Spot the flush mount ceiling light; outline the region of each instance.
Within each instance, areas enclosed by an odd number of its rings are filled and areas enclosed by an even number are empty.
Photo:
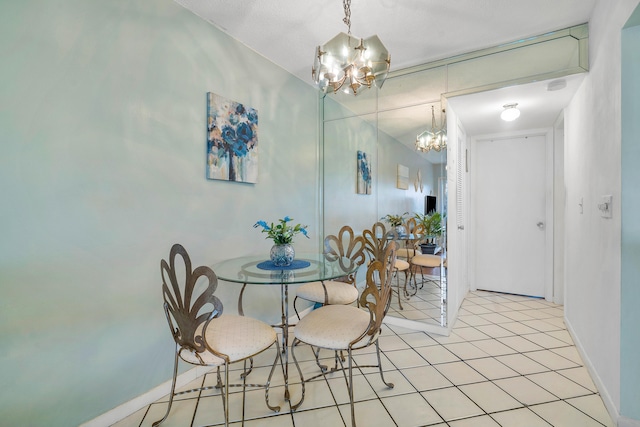
[[[442,122],[443,124],[441,128],[436,128],[434,108],[432,105],[431,109],[432,117],[432,122],[431,129],[423,132],[417,135],[415,146],[417,151],[427,153],[432,150],[439,152],[444,149],[446,149],[447,143],[447,136],[446,113]],[[441,112],[445,113],[444,108]]]
[[[364,39],[352,36],[350,30],[351,0],[342,0],[345,14],[343,21],[348,26],[348,34],[342,32],[323,45],[317,46],[314,64],[312,68],[312,78],[321,90],[325,93],[331,90],[335,93],[342,89],[347,93],[351,92],[356,96],[365,88],[370,88],[374,85],[381,88],[389,70],[390,64],[390,54],[376,35]]]
[[[517,103],[512,103],[514,104],[506,104],[503,106],[504,110],[501,114],[501,119],[505,121],[512,121],[516,119],[520,116],[520,110],[517,109]]]

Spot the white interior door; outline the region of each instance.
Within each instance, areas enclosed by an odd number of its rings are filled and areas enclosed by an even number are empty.
[[[475,219],[476,288],[486,290],[541,297],[545,297],[545,272],[546,184],[546,136],[540,135],[504,139],[478,140],[476,144],[476,156]]]

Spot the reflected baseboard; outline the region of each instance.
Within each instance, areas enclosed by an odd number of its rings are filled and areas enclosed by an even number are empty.
[[[450,336],[450,329],[446,327],[437,325],[430,324],[423,322],[411,320],[406,319],[392,316],[386,316],[383,322],[386,324],[401,327],[418,331],[423,331],[428,333],[432,333],[445,336]]]

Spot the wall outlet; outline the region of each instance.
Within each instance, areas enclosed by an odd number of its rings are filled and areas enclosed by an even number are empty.
[[[610,195],[605,195],[600,197],[601,201],[597,204],[598,208],[600,211],[601,217],[606,218],[612,218],[612,196]]]

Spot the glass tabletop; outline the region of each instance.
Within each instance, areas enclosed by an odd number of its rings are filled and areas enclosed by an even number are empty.
[[[269,259],[264,256],[246,256],[222,261],[213,265],[212,268],[219,280],[247,284],[279,285],[283,283],[294,284],[335,279],[349,274],[356,270],[357,266],[350,266],[350,262],[339,262],[342,260],[328,261],[322,253],[304,253],[296,255],[296,260],[308,261],[310,265],[304,268],[294,269],[262,270],[257,265]]]

